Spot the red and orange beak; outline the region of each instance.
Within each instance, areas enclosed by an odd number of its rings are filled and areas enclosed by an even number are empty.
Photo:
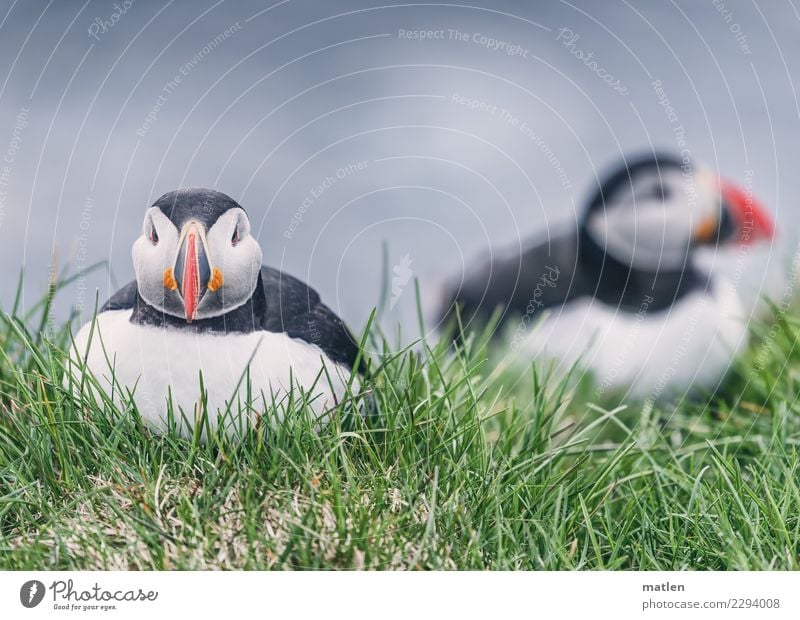
[[[174,269],[175,284],[183,300],[186,321],[190,322],[196,318],[197,308],[201,300],[206,293],[211,276],[210,264],[207,256],[204,230],[201,224],[190,220],[183,228],[179,242],[179,246]]]
[[[723,204],[723,209],[726,209],[736,227],[738,242],[748,245],[763,240],[771,240],[774,236],[775,232],[773,219],[758,201],[753,197],[752,192],[748,193],[736,185],[723,180],[720,184],[720,192]]]

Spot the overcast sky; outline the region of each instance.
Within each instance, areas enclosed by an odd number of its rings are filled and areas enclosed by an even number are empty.
[[[232,196],[248,210],[267,262],[309,281],[357,329],[379,301],[384,246],[398,285],[386,322],[414,323],[413,277],[419,279],[428,304],[443,278],[458,277],[487,248],[514,247],[548,230],[573,223],[600,174],[625,156],[653,148],[689,154],[737,181],[750,174],[754,192],[778,219],[784,244],[792,245],[799,219],[800,107],[797,96],[800,61],[800,13],[791,0],[768,2],[726,1],[529,3],[476,1],[469,4],[277,1],[71,2],[28,0],[0,5],[0,254],[6,278],[0,300],[7,311],[20,267],[26,270],[25,305],[31,305],[44,290],[51,265],[74,272],[105,259],[111,268],[88,275],[59,298],[60,316],[75,304],[91,308],[97,288],[101,302],[133,276],[129,246],[140,233],[143,211],[162,193],[186,185],[213,187]]]

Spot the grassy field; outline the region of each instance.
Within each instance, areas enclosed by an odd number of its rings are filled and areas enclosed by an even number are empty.
[[[67,329],[46,329],[50,309],[46,302],[24,317],[6,316],[0,326],[0,567],[7,569],[264,569],[268,568],[499,569],[797,569],[800,562],[800,418],[796,398],[800,367],[800,320],[789,316],[755,326],[752,350],[736,366],[724,391],[705,401],[647,410],[633,402],[622,408],[591,400],[592,386],[570,387],[534,366],[519,374],[496,364],[503,357],[474,340],[456,353],[441,344],[425,346],[423,352],[393,351],[375,334],[368,341],[379,346],[366,384],[371,400],[369,416],[358,416],[358,399],[340,406],[327,427],[316,431],[298,404],[296,413],[270,431],[269,420],[237,442],[215,435],[208,442],[149,433],[133,409],[75,400],[63,382]]]

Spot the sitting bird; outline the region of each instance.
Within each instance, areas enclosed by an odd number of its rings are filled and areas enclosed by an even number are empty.
[[[577,226],[520,251],[489,258],[446,294],[440,315],[451,319],[458,304],[463,326],[485,321],[497,310],[504,328],[495,334],[505,336],[514,358],[527,362],[540,357],[554,359],[564,372],[577,364],[592,373],[600,391],[625,391],[641,399],[679,396],[694,386],[713,392],[748,337],[747,314],[732,280],[712,274],[699,259],[702,252],[715,252],[723,245],[744,247],[773,238],[773,221],[749,192],[721,179],[709,169],[670,155],[648,154],[626,162],[604,179]]]
[[[129,392],[142,418],[157,430],[166,429],[170,415],[183,433],[189,435],[202,415],[211,427],[221,426],[229,433],[242,425],[241,411],[247,412],[244,422],[250,423],[266,407],[285,402],[291,391],[296,401],[303,397],[315,413],[321,415],[343,399],[360,349],[341,319],[322,302],[314,290],[296,278],[261,264],[262,253],[244,209],[228,195],[208,189],[191,188],[172,191],[160,197],[145,213],[142,235],[133,244],[132,253],[136,279],[115,293],[92,320],[81,328],[74,340],[72,355],[74,376],[85,367],[109,395]]]

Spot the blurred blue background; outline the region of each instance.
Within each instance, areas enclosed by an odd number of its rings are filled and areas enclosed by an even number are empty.
[[[487,247],[510,247],[575,221],[600,175],[623,156],[654,148],[688,154],[751,188],[777,219],[783,247],[764,249],[748,258],[746,285],[753,295],[777,290],[798,223],[800,140],[800,12],[794,0],[642,2],[480,2],[471,4],[277,1],[67,2],[29,0],[1,4],[0,21],[0,253],[5,275],[0,302],[7,312],[21,267],[25,269],[24,307],[29,307],[43,294],[50,273],[66,271],[82,276],[58,298],[56,319],[76,307],[88,316],[99,288],[100,303],[134,275],[129,253],[147,206],[164,192],[186,185],[214,187],[232,196],[248,210],[266,262],[307,280],[358,330],[379,301],[384,273],[395,279],[394,295],[386,298],[384,325],[402,323],[409,338],[416,334],[414,279],[418,279],[428,309],[443,279],[458,278]],[[110,268],[87,273],[87,267],[105,259]],[[720,257],[720,269],[736,258]]]

